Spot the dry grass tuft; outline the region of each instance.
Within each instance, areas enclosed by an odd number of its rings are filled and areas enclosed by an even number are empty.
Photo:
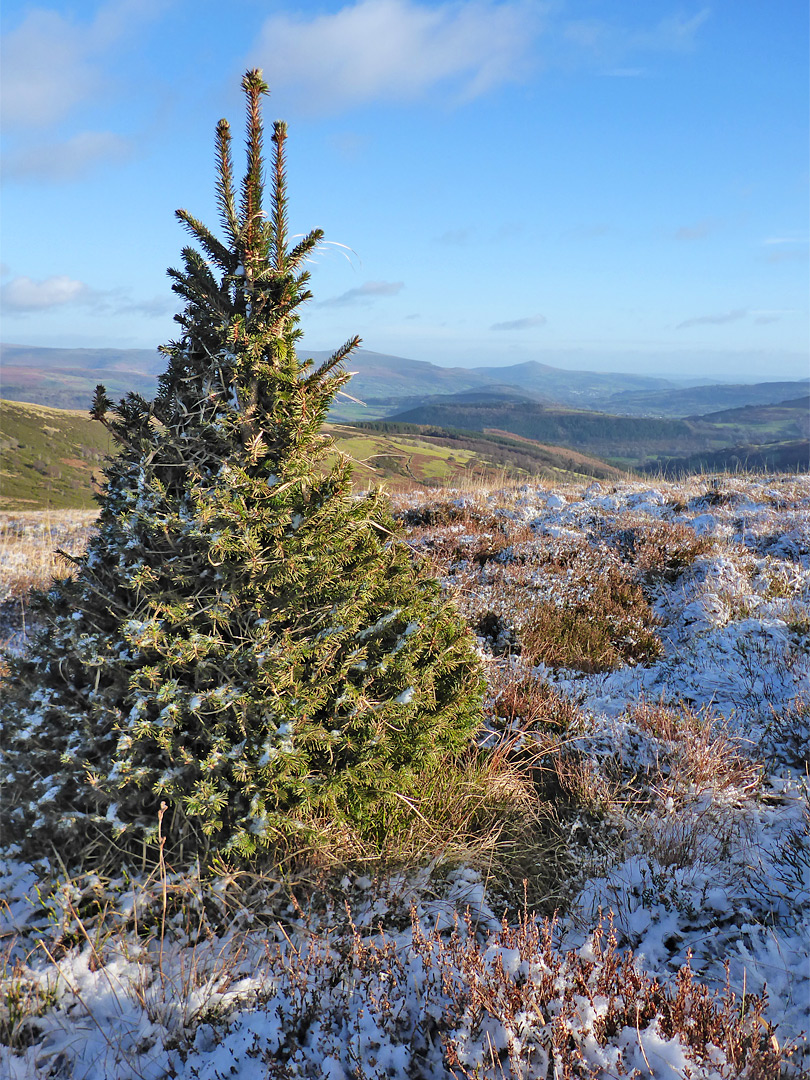
[[[623,532],[622,536],[627,556],[647,582],[664,581],[673,582],[693,564],[697,558],[712,551],[716,545],[714,539],[706,535],[700,536],[689,526],[679,523],[658,520]]]
[[[32,591],[47,589],[54,578],[70,576],[74,569],[54,552],[57,547],[80,555],[85,549],[98,511],[65,510],[43,512],[0,512],[0,646],[11,640],[16,635],[25,635],[29,622],[29,598]]]
[[[709,710],[696,711],[686,706],[675,708],[643,702],[628,713],[628,719],[642,732],[652,736],[662,744],[657,764],[656,792],[662,801],[672,800],[677,807],[687,800],[693,801],[706,793],[743,800],[754,795],[762,784],[763,766],[752,759],[740,740],[730,732],[728,724],[712,716]]]
[[[71,567],[55,554],[56,548],[65,548],[79,555],[85,548],[98,511],[64,510],[66,511],[0,513],[0,601],[24,600],[32,589],[47,588],[54,576],[70,576]]]
[[[512,663],[493,663],[488,667],[487,680],[489,692],[486,710],[490,724],[497,727],[505,726],[506,730],[538,730],[547,729],[561,734],[573,728],[581,722],[581,713],[571,698],[562,694],[545,680],[537,677],[523,665]]]
[[[588,672],[610,671],[625,664],[650,663],[662,653],[662,645],[654,629],[658,624],[640,585],[622,563],[611,560],[603,550],[593,549],[567,569],[563,578],[563,565],[558,570],[559,586],[556,595],[529,605],[521,615],[519,635],[526,658],[531,662]]]

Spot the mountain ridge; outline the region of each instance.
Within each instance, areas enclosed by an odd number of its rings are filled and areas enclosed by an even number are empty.
[[[430,403],[469,400],[473,397],[525,400],[603,411],[616,415],[685,417],[745,405],[772,404],[810,391],[810,380],[739,384],[712,383],[685,387],[666,378],[617,372],[608,373],[560,368],[534,360],[504,366],[448,367],[360,348],[347,365],[356,372],[346,395],[339,398],[329,417],[336,422],[381,419]],[[88,409],[97,383],[102,382],[113,399],[133,391],[150,398],[157,390],[157,376],[165,369],[165,359],[157,350],[139,349],[63,348],[0,344],[1,375],[0,392],[5,399],[69,409]],[[319,349],[302,354],[320,363],[331,354]]]

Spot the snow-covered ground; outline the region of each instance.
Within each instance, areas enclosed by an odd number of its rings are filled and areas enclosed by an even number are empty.
[[[497,688],[513,673],[549,685],[573,705],[565,752],[587,778],[596,803],[568,821],[577,864],[564,908],[551,925],[504,907],[479,869],[430,865],[381,879],[349,875],[342,884],[347,906],[317,888],[300,888],[298,902],[266,878],[247,891],[221,883],[222,919],[191,882],[164,882],[175,903],[162,906],[163,881],[120,883],[107,892],[107,916],[85,928],[77,915],[88,907],[67,885],[55,896],[42,895],[30,868],[7,862],[0,866],[0,945],[7,947],[0,1008],[0,1077],[29,1078],[301,1078],[622,1076],[704,1078],[799,1075],[810,1066],[810,762],[810,480],[806,477],[738,477],[670,482],[527,487],[500,492],[415,492],[397,499],[415,550],[428,554],[474,625],[491,628],[479,638],[493,687],[490,722],[498,718]],[[519,648],[523,604],[588,589],[596,609],[605,582],[578,577],[578,566],[594,567],[595,550],[606,566],[618,558],[643,580],[662,647],[657,658],[591,673],[530,660]],[[789,1065],[749,1074],[718,1035],[734,1024],[767,1033],[771,1047],[797,1046]],[[704,987],[719,994],[715,1023],[698,1004]],[[656,558],[655,550],[688,552],[688,559]],[[747,1006],[764,994],[761,1023]],[[672,992],[666,1002],[651,977]]]

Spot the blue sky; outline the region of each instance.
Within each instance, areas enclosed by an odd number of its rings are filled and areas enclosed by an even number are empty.
[[[221,115],[242,133],[241,73],[260,65],[272,90],[264,118],[288,120],[292,231],[324,228],[328,242],[312,265],[314,298],[304,314],[305,348],[330,349],[358,332],[368,348],[443,364],[507,364],[533,359],[564,366],[736,379],[800,377],[808,373],[808,12],[805,0],[718,0],[714,3],[623,0],[460,0],[360,0],[356,3],[252,0],[117,0],[38,4],[6,0],[3,7],[3,137],[2,340],[51,346],[153,347],[174,337],[174,298],[165,274],[187,240],[172,212],[181,205],[214,226],[213,131]]]

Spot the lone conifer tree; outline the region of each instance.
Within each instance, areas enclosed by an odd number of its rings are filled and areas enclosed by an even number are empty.
[[[183,209],[176,213],[203,250],[183,249],[184,271],[170,270],[174,290],[185,300],[181,338],[163,349],[170,360],[153,403],[131,393],[114,408],[99,386],[91,414],[109,427],[121,452],[107,467],[98,528],[72,579],[56,583],[37,600],[41,628],[25,656],[11,660],[0,721],[3,798],[0,834],[29,859],[52,855],[98,865],[126,862],[156,842],[160,803],[169,804],[163,831],[178,862],[219,852],[245,858],[319,815],[336,816],[372,833],[384,827],[386,806],[414,792],[422,768],[465,745],[480,720],[482,677],[469,632],[396,535],[382,494],[353,495],[349,462],[336,453],[322,427],[330,402],[349,376],[340,365],[359,341],[354,338],[318,367],[296,356],[298,309],[310,296],[304,264],[323,234],[316,230],[289,248],[282,122],[274,124],[269,207],[263,210],[262,75],[253,69],[242,80],[247,99],[247,170],[238,196],[234,186],[229,123],[217,126],[218,197],[224,242]]]

